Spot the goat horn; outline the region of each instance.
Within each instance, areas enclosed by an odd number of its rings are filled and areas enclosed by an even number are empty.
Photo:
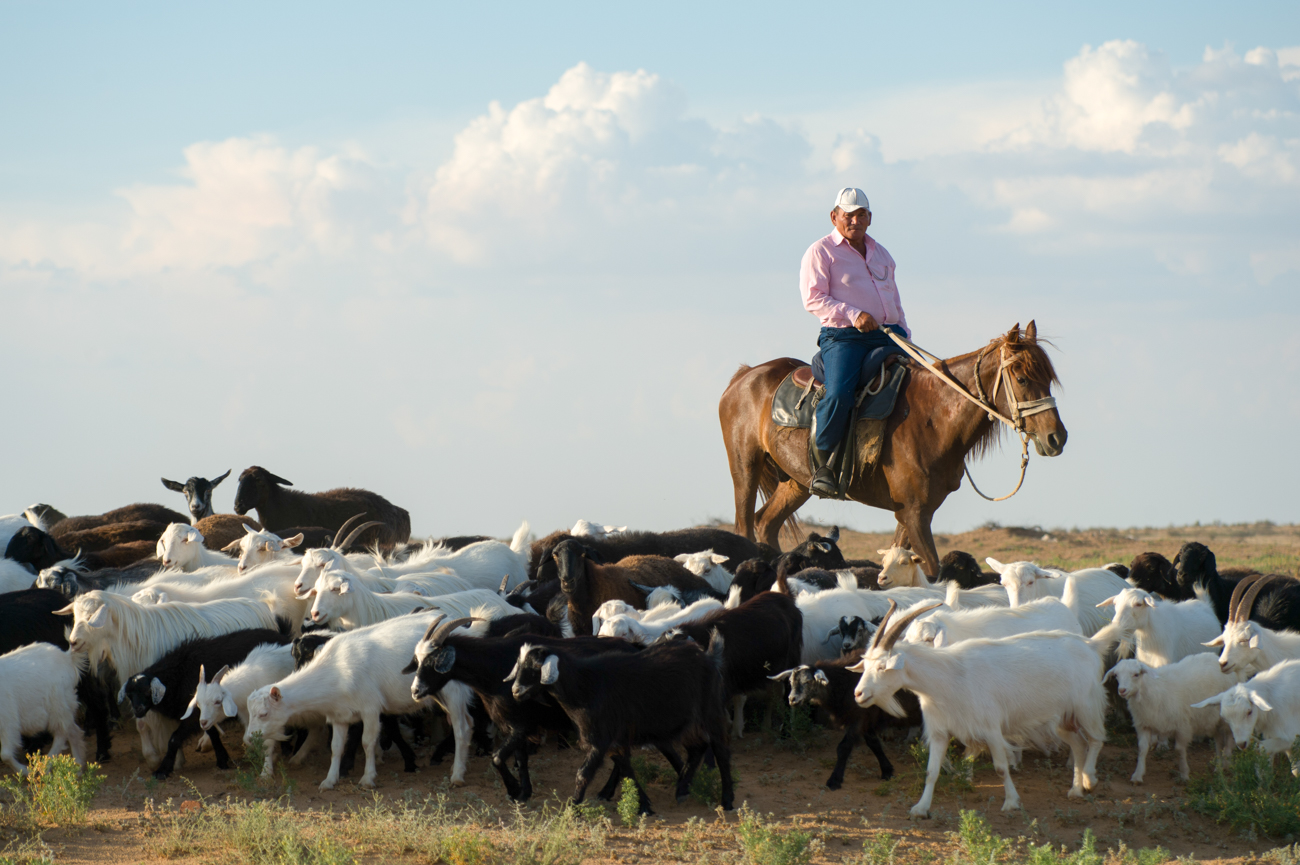
[[[1243,623],[1247,621],[1259,594],[1266,584],[1278,577],[1278,575],[1272,574],[1262,577],[1253,583],[1243,596],[1237,609],[1239,616],[1239,621]]]
[[[890,606],[877,628],[869,644],[869,649],[874,648],[879,644],[888,624],[898,607],[896,602],[891,598],[889,602]]]
[[[385,526],[386,524],[381,521],[368,521],[358,526],[349,533],[338,549],[339,553],[349,548],[359,535],[369,528],[377,526]]]
[[[331,545],[331,548],[337,551],[342,551],[342,547],[340,547],[339,542],[352,524],[358,520],[365,518],[366,512],[363,512],[350,518],[343,524],[338,529]]]
[[[921,615],[943,605],[941,601],[935,601],[909,612],[891,623],[890,631],[882,637],[881,646],[884,650],[889,650],[902,634],[909,624]]]
[[[451,632],[457,628],[474,622],[483,621],[483,619],[478,617],[462,617],[447,622],[443,622],[438,625],[436,630],[429,639],[430,644],[435,647],[440,646],[445,639]]]
[[[499,593],[503,594],[507,592],[509,577],[511,576],[507,573],[503,578],[500,585],[499,589]]]
[[[1251,574],[1238,581],[1234,588],[1229,602],[1228,621],[1239,621],[1240,619],[1237,613],[1240,605],[1241,599],[1247,588],[1260,579],[1264,575],[1256,574]]]

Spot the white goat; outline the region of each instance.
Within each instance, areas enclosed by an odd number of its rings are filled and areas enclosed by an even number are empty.
[[[882,557],[882,568],[876,583],[883,589],[895,587],[921,587],[946,592],[946,602],[951,609],[979,607],[1006,607],[1010,605],[1007,591],[999,586],[981,586],[971,590],[963,590],[954,580],[945,584],[931,581],[922,569],[923,559],[910,550],[896,545],[886,550],[877,550]]]
[[[331,570],[322,574],[311,591],[299,597],[303,599],[315,597],[310,610],[311,620],[318,624],[330,623],[341,629],[352,629],[374,624],[430,606],[425,595],[406,592],[386,594],[374,593],[361,581],[344,572]]]
[[[1054,598],[1041,598],[1017,607],[988,607],[960,610],[937,609],[910,624],[903,639],[909,642],[925,642],[939,648],[974,638],[999,638],[1035,631],[1063,631],[1082,635],[1077,618],[1067,605]]]
[[[1037,598],[1050,596],[1060,598],[1064,594],[1067,576],[1073,576],[1077,582],[1078,610],[1079,622],[1085,637],[1091,637],[1110,621],[1109,609],[1097,609],[1097,604],[1129,587],[1128,583],[1112,572],[1101,568],[1090,568],[1067,574],[1059,570],[1043,568],[1031,562],[1019,562],[1004,564],[992,558],[985,558],[990,567],[1001,575],[1001,584],[1006,589],[1010,605],[1015,606]]]
[[[210,550],[204,546],[204,536],[190,525],[174,523],[167,526],[156,544],[156,555],[165,568],[175,568],[185,572],[191,572],[203,567],[222,566],[234,569],[238,564],[237,560],[218,551]]]
[[[673,628],[684,623],[695,621],[710,613],[723,607],[722,602],[711,598],[706,598],[695,602],[683,609],[676,609],[671,613],[652,619],[648,616],[641,619],[627,615],[617,615],[603,622],[597,634],[604,637],[617,637],[644,645],[648,645]]]
[[[1300,634],[1289,630],[1276,631],[1248,619],[1256,598],[1263,587],[1277,577],[1273,575],[1258,576],[1252,575],[1240,581],[1231,596],[1227,620],[1220,635],[1205,645],[1212,648],[1223,647],[1218,660],[1224,672],[1234,672],[1244,678],[1288,660],[1300,659]]]
[[[640,610],[621,600],[612,600],[602,603],[597,609],[592,618],[592,634],[599,634],[604,622],[618,615],[624,615],[639,619],[646,611]],[[676,607],[675,603],[667,606]]]
[[[694,553],[680,554],[674,557],[675,561],[683,564],[689,571],[705,580],[716,591],[723,594],[727,593],[733,579],[733,575],[721,566],[729,560],[729,556],[714,553],[712,549],[703,551]]]
[[[177,581],[167,580],[165,572],[145,582],[130,598],[138,603],[181,602],[194,604],[223,599],[246,598],[267,603],[275,614],[285,619],[296,634],[299,630],[309,605],[307,601],[293,595],[291,580],[297,570],[295,566],[282,563],[273,563],[236,576],[209,582]]]
[[[292,550],[305,540],[302,532],[288,538],[283,538],[267,530],[257,531],[245,524],[246,534],[238,540],[240,553],[237,566],[238,572],[243,573],[255,567],[275,561],[296,561],[300,556]]]
[[[928,816],[936,782],[951,737],[955,736],[970,748],[987,747],[1006,788],[1003,812],[1020,808],[1020,799],[1010,776],[1010,763],[1022,741],[1047,750],[1062,739],[1069,745],[1075,762],[1070,797],[1080,797],[1095,785],[1095,763],[1105,738],[1104,715],[1107,697],[1101,683],[1101,659],[1095,650],[1079,635],[1057,631],[1025,633],[1001,639],[973,639],[938,649],[923,643],[896,642],[913,617],[926,611],[924,604],[892,623],[892,608],[860,661],[848,670],[863,673],[853,695],[861,706],[877,705],[897,716],[905,714],[895,694],[905,688],[919,699],[929,746],[929,760],[924,793],[910,811],[913,816]]]
[[[0,558],[0,593],[5,593],[24,590],[32,587],[37,577],[22,564],[13,560],[5,558]]]
[[[1126,647],[1135,643],[1135,658],[1151,666],[1159,667],[1174,663],[1192,654],[1212,652],[1205,644],[1220,633],[1220,625],[1215,612],[1208,602],[1200,598],[1179,602],[1165,601],[1141,589],[1130,587],[1099,603],[1098,607],[1114,607],[1113,621],[1096,635],[1109,641],[1120,640],[1122,645],[1121,654],[1127,654]]]
[[[1230,750],[1230,730],[1222,723],[1217,707],[1190,708],[1191,704],[1221,692],[1235,683],[1236,678],[1221,671],[1213,655],[1196,653],[1166,666],[1153,666],[1136,659],[1121,660],[1102,680],[1116,679],[1120,696],[1126,699],[1134,727],[1138,735],[1138,756],[1136,768],[1130,780],[1137,785],[1143,782],[1147,755],[1152,742],[1173,737],[1179,768],[1179,777],[1185,782],[1189,776],[1187,745],[1196,737],[1214,737],[1217,753],[1224,759]]]
[[[600,525],[583,519],[579,519],[575,524],[570,532],[573,537],[584,537],[598,540],[624,533],[628,530],[627,526],[620,527]]]
[[[1221,693],[1195,704],[1194,709],[1218,704],[1221,716],[1229,725],[1237,745],[1243,748],[1249,744],[1254,733],[1260,735],[1260,748],[1272,757],[1283,750],[1291,761],[1293,775],[1300,775],[1292,748],[1296,738],[1300,733],[1300,660],[1288,660],[1268,669],[1246,682],[1237,684]]]
[[[186,719],[197,709],[200,714],[200,728],[205,731],[227,719],[235,719],[246,727],[248,722],[247,697],[256,689],[279,681],[293,672],[295,664],[292,654],[292,645],[264,644],[253,649],[244,661],[234,667],[221,667],[208,682],[202,667],[196,692],[182,718]]]
[[[47,730],[54,736],[49,755],[58,754],[66,744],[78,764],[85,765],[83,732],[76,722],[78,706],[76,690],[85,659],[48,643],[32,643],[0,656],[0,758],[22,776],[28,769],[18,758],[23,749],[22,736],[35,736]]]
[[[359,783],[363,786],[375,786],[377,745],[380,731],[380,714],[403,714],[419,710],[423,705],[412,700],[410,675],[401,673],[429,626],[443,618],[440,613],[426,612],[400,617],[342,634],[322,645],[311,663],[275,684],[258,688],[247,699],[249,718],[245,734],[246,744],[259,732],[267,742],[287,740],[286,726],[298,718],[324,716],[333,728],[331,766],[319,788],[332,789],[337,781],[349,724],[363,722],[362,742],[367,762]],[[474,693],[462,683],[450,682],[436,697],[451,721],[456,739],[456,753],[451,782],[458,786],[464,783],[471,726],[468,711]]]
[[[840,657],[840,641],[834,639],[839,633],[840,617],[860,616],[867,623],[887,613],[891,600],[905,608],[921,601],[942,600],[936,590],[911,587],[877,591],[841,588],[796,595],[795,601],[803,616],[803,644],[801,660],[804,665],[811,665],[816,661]]]

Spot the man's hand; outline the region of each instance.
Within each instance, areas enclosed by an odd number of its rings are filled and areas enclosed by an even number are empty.
[[[879,328],[879,323],[875,320],[873,316],[865,312],[861,312],[855,322],[855,327],[863,333],[873,331]]]

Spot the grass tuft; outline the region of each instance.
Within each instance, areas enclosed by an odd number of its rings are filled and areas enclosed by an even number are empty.
[[[772,823],[764,821],[763,816],[742,805],[737,833],[745,859],[752,865],[806,865],[815,853],[814,840],[810,833],[797,828],[783,830]]]
[[[1256,747],[1234,752],[1226,772],[1216,767],[1210,775],[1196,778],[1187,787],[1187,807],[1227,824],[1240,832],[1256,832],[1275,837],[1300,834],[1300,780],[1293,775],[1289,763],[1284,759],[1274,761]]]
[[[103,783],[104,777],[98,764],[89,762],[83,772],[71,755],[61,754],[52,757],[36,753],[28,755],[28,774],[24,776],[8,776],[0,780],[0,785],[15,798],[6,815],[16,825],[31,827],[55,825],[64,826],[79,826],[85,824],[91,802]]]

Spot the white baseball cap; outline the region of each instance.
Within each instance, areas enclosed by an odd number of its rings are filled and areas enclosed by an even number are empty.
[[[870,213],[869,201],[866,195],[861,189],[850,187],[839,190],[834,206],[847,213],[861,209],[865,209]]]

